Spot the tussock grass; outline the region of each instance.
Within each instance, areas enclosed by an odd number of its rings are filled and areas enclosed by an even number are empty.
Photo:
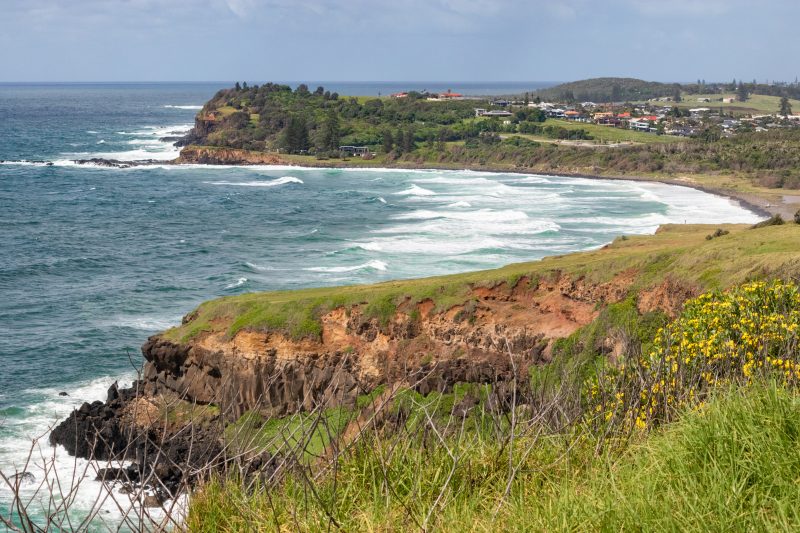
[[[450,443],[450,447],[410,445],[398,450],[371,438],[338,465],[336,475],[316,485],[321,504],[297,478],[290,478],[279,488],[243,490],[238,483],[212,481],[193,497],[187,526],[194,531],[229,531],[276,530],[317,531],[327,529],[333,518],[344,531],[415,531],[424,522],[430,531],[787,531],[800,528],[798,508],[800,461],[800,402],[796,396],[774,383],[761,382],[748,388],[732,388],[721,392],[701,410],[688,413],[677,422],[634,443],[623,455],[595,454],[589,438],[570,443],[557,437],[543,438],[526,458],[514,457],[524,463],[506,498],[507,504],[497,509],[506,489],[509,462],[500,441],[489,438]]]

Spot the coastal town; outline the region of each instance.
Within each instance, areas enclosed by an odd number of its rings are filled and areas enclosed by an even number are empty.
[[[747,132],[763,132],[772,129],[800,127],[800,113],[794,113],[788,99],[778,101],[773,113],[749,106],[747,95],[721,94],[704,96],[670,97],[659,97],[635,102],[621,101],[600,103],[591,101],[573,102],[566,100],[547,101],[527,93],[522,97],[490,99],[488,107],[484,98],[469,96],[449,90],[443,93],[423,95],[428,102],[446,102],[466,99],[480,101],[484,106],[474,108],[475,118],[498,119],[502,125],[500,131],[509,133],[520,132],[518,125],[525,120],[525,109],[539,109],[547,119],[602,126],[638,132],[679,137],[703,137],[711,140]],[[391,98],[408,98],[409,92],[393,93]]]

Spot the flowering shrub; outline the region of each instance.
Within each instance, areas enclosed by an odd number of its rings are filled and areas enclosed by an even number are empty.
[[[687,302],[680,317],[667,327],[658,329],[651,352],[626,360],[619,366],[603,369],[587,383],[587,395],[593,419],[603,424],[622,423],[618,427],[632,427],[645,428],[671,419],[677,411],[700,406],[713,388],[734,382],[747,384],[758,375],[768,373],[791,385],[800,381],[800,353],[798,349],[798,329],[800,322],[800,291],[794,283],[774,281],[749,283],[724,292],[709,292]]]

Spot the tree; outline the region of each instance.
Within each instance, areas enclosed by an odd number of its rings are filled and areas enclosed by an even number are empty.
[[[738,100],[742,102],[747,101],[749,94],[746,86],[740,81],[738,85],[737,92],[737,96]]]
[[[398,129],[395,138],[396,151],[400,154],[402,153],[405,145],[405,137],[404,133],[402,129]]]
[[[239,92],[240,90],[241,92],[241,86],[239,82],[237,81],[235,84],[235,91]]]
[[[334,108],[330,108],[328,111],[325,122],[323,123],[320,141],[321,147],[325,150],[338,150],[340,139],[340,125],[338,113]]]
[[[436,150],[440,152],[444,152],[446,145],[446,135],[447,137],[446,130],[443,128],[439,129],[437,137]]]
[[[390,130],[387,129],[382,132],[382,146],[383,152],[387,154],[391,152],[394,146],[394,140]]]
[[[681,92],[681,87],[676,85],[673,89],[673,101],[677,103],[682,101]]]
[[[779,114],[785,118],[792,114],[792,108],[788,97],[784,95],[780,101],[780,109]]]
[[[415,149],[415,144],[414,140],[415,136],[413,130],[409,129],[404,135],[403,144],[403,152],[408,153]]]
[[[309,146],[309,141],[308,128],[304,117],[292,116],[290,119],[285,131],[284,145],[288,151],[293,153],[308,150]]]

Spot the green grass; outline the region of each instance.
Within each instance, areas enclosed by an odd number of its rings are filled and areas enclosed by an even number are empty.
[[[731,111],[746,114],[752,113],[757,114],[774,114],[779,111],[781,97],[764,95],[753,94],[744,102],[737,101],[730,103],[723,103],[721,98],[737,98],[735,93],[727,94],[686,94],[682,95],[683,101],[678,103],[678,106],[684,108],[693,108],[708,107],[713,109],[724,108]],[[790,103],[795,112],[800,112],[800,100],[790,99]],[[711,102],[700,102],[697,98],[710,98]],[[675,105],[672,101],[667,105]]]
[[[513,456],[522,465],[503,505],[498,507],[507,485],[508,452],[500,440],[489,438],[458,442],[448,440],[449,452],[442,446],[411,445],[392,449],[374,439],[338,463],[336,474],[316,482],[313,497],[300,478],[291,475],[279,488],[247,490],[234,481],[213,481],[192,497],[187,524],[191,531],[237,531],[288,528],[297,532],[326,530],[331,517],[345,531],[384,531],[417,530],[423,522],[432,531],[785,531],[800,529],[800,483],[800,402],[794,394],[773,384],[759,382],[751,387],[720,391],[712,402],[654,433],[637,435],[623,453],[595,453],[590,437],[570,442],[558,437],[541,438],[525,457],[520,451]],[[453,454],[459,458],[454,469]]]
[[[604,126],[591,123],[585,123],[554,119],[547,119],[543,125],[550,125],[559,126],[570,130],[583,129],[589,133],[593,138],[591,142],[603,142],[607,143],[632,142],[647,144],[666,143],[681,142],[683,138],[667,135],[661,135],[617,128],[609,126]]]
[[[601,250],[547,258],[541,261],[510,265],[499,269],[428,278],[388,282],[377,284],[278,292],[253,293],[227,297],[203,303],[188,322],[165,332],[165,337],[177,341],[186,341],[203,332],[223,332],[231,336],[244,329],[282,332],[294,338],[316,338],[321,332],[320,316],[337,307],[362,306],[363,313],[385,323],[404,301],[415,303],[430,299],[438,310],[446,310],[469,300],[475,286],[494,286],[511,279],[519,279],[523,276],[538,279],[562,272],[598,283],[608,281],[621,272],[632,269],[637,275],[631,291],[652,286],[670,277],[707,289],[728,286],[768,274],[785,276],[797,274],[800,268],[800,228],[795,223],[753,230],[741,225],[665,225],[654,236],[633,236],[624,240],[620,239]],[[730,234],[710,240],[704,238],[718,227],[729,230]],[[411,312],[411,308],[400,308],[404,312]]]
[[[224,436],[227,443],[237,453],[247,452],[258,453],[265,451],[274,453],[291,451],[307,460],[311,460],[322,455],[331,438],[335,438],[356,415],[354,410],[343,406],[328,408],[320,414],[298,413],[287,417],[266,419],[257,413],[251,411],[244,414],[237,421],[225,427]]]

